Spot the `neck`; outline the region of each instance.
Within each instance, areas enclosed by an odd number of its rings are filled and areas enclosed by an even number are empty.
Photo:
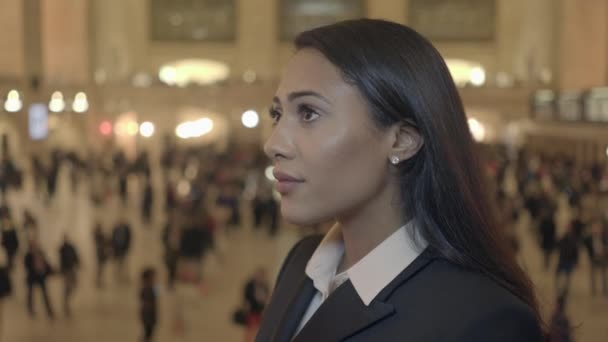
[[[338,269],[338,273],[350,268],[401,227],[407,223],[400,211],[399,207],[394,205],[392,200],[384,201],[378,200],[360,208],[350,215],[335,219],[339,225],[343,236],[344,246],[344,255]],[[394,198],[391,196],[385,196],[385,198]]]

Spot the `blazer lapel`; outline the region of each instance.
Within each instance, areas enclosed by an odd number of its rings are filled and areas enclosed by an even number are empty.
[[[367,307],[357,293],[350,280],[347,281],[335,290],[319,308],[295,338],[293,342],[305,342],[342,341],[394,313],[394,306],[387,302],[391,294],[405,282],[429,264],[432,259],[428,248],[381,291],[379,295]]]
[[[368,307],[362,302],[355,289],[350,281],[347,281],[336,289],[318,309],[294,340],[294,342],[315,341],[315,342],[330,341],[341,341],[394,312],[394,306],[377,301],[373,301]]]
[[[299,281],[298,285],[295,286],[296,291],[290,291],[293,295],[284,302],[287,304],[274,333],[271,339],[274,342],[290,342],[310,303],[316,292],[312,280],[302,272],[302,276]]]

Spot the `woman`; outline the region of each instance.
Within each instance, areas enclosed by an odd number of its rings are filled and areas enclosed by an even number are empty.
[[[281,213],[289,221],[298,225],[308,225],[334,218],[336,223],[324,237],[314,236],[303,239],[289,253],[280,272],[257,337],[258,342],[278,341],[542,341],[541,320],[531,283],[516,263],[507,239],[497,224],[482,181],[479,163],[460,98],[443,59],[426,39],[405,26],[380,20],[361,19],[334,24],[302,33],[296,39],[297,52],[287,66],[270,111],[275,126],[264,148],[273,162],[278,191],[282,194]]]

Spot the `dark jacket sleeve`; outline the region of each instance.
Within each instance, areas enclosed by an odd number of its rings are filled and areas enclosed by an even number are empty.
[[[540,342],[544,341],[543,333],[539,323],[531,311],[525,307],[513,306],[515,307],[500,308],[486,315],[477,321],[473,322],[467,327],[463,329],[462,333],[456,334],[453,339],[449,339],[450,342],[490,341],[497,342]]]

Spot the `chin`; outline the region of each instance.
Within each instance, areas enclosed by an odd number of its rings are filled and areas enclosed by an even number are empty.
[[[324,222],[325,216],[319,216],[320,212],[311,213],[311,210],[307,210],[307,208],[301,207],[302,206],[293,208],[282,204],[281,207],[281,214],[284,220],[292,224],[299,226],[309,226]]]

